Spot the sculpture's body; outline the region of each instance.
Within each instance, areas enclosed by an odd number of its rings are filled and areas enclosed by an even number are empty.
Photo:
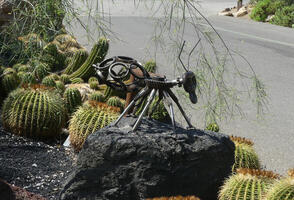
[[[129,57],[117,56],[103,61],[99,65],[95,65],[99,79],[110,87],[117,90],[122,90],[129,93],[138,92],[136,96],[132,99],[132,95],[128,95],[126,100],[127,104],[124,111],[114,124],[116,125],[127,112],[135,105],[139,105],[143,99],[148,98],[147,103],[142,111],[133,127],[133,131],[137,130],[143,117],[155,96],[158,92],[159,98],[149,115],[150,117],[162,99],[166,101],[170,111],[173,127],[175,130],[174,110],[173,112],[172,99],[176,104],[187,122],[189,128],[193,128],[193,127],[180,104],[177,98],[171,89],[175,86],[181,87],[183,85],[186,92],[189,93],[190,99],[193,104],[197,103],[197,97],[195,93],[196,85],[196,81],[194,73],[185,69],[186,71],[182,76],[174,80],[167,80],[165,76],[163,76],[147,72],[139,62]],[[128,77],[129,74],[130,76],[128,83],[122,81]]]

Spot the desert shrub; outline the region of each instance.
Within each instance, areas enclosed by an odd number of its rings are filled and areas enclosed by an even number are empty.
[[[272,24],[280,25],[281,26],[292,27],[294,24],[294,3],[293,5],[284,7],[276,12],[274,17],[271,21]]]
[[[277,0],[262,0],[257,3],[250,16],[251,18],[252,19],[256,21],[260,21],[264,22],[269,15],[273,15],[277,11],[287,4],[285,1]]]
[[[67,3],[68,5],[68,0],[63,1],[61,0],[32,0],[28,1],[22,0],[13,0],[9,1],[12,5],[12,12],[13,20],[5,26],[1,27],[0,34],[0,61],[6,65],[12,65],[19,62],[26,62],[33,56],[38,56],[38,51],[42,49],[43,43],[42,41],[48,42],[62,30],[62,21],[64,17]],[[22,36],[30,36],[25,38]]]

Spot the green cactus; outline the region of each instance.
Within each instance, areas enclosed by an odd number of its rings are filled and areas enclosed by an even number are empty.
[[[171,119],[169,114],[164,105],[163,101],[161,101],[155,109],[152,115],[151,116],[151,118],[165,123],[171,122]],[[151,104],[149,109],[148,114],[151,114],[152,111],[152,110],[156,104],[159,99],[160,98],[156,97],[155,98]]]
[[[90,77],[88,81],[89,85],[91,82],[98,82],[99,85],[99,82],[97,78],[95,77]]]
[[[107,53],[109,46],[108,40],[106,38],[102,38],[100,39],[99,39],[98,43],[94,45],[89,56],[86,60],[81,66],[80,68],[79,68],[72,74],[70,76],[71,79],[76,78],[82,78],[85,80],[89,80],[87,79],[95,74],[95,71],[93,67],[92,66],[93,64],[101,62],[105,57]]]
[[[54,42],[59,42],[57,43],[62,44],[66,42],[71,40],[75,40],[74,37],[68,34],[59,34],[61,35],[57,35],[54,39]]]
[[[55,87],[56,85],[54,78],[54,77],[49,75],[49,76],[44,77],[42,81],[42,83],[44,86],[51,87]]]
[[[24,84],[37,84],[37,81],[34,75],[30,72],[20,72],[18,73],[21,80],[21,84],[23,85]]]
[[[63,82],[58,80],[56,81],[55,82],[55,87],[58,91],[59,92],[62,94],[65,90],[65,86]]]
[[[37,60],[32,60],[31,59],[30,64],[33,68],[33,73],[37,80],[40,81],[46,76],[49,74],[50,70],[49,66],[45,63],[43,63]]]
[[[81,78],[75,78],[71,79],[71,81],[72,84],[77,84],[84,83],[84,80]]]
[[[33,70],[33,68],[29,65],[21,65],[23,66],[19,66],[17,71],[20,72],[32,72]]]
[[[25,65],[21,63],[16,63],[18,64],[14,64],[12,67],[14,70],[18,72],[18,71],[20,67],[25,66]]]
[[[80,93],[78,89],[76,88],[67,88],[64,93],[63,96],[65,100],[66,105],[68,113],[73,113],[77,108],[79,106],[82,104],[82,98]]]
[[[245,168],[256,169],[260,169],[260,162],[258,157],[256,153],[253,148],[253,142],[247,139],[239,137],[230,136],[230,139],[234,142],[235,146],[235,161],[232,170],[234,171],[238,169],[239,168]]]
[[[146,62],[144,66],[144,68],[145,68],[147,72],[155,73],[156,71],[156,65],[155,61],[151,60],[147,62]]]
[[[59,81],[60,79],[59,75],[55,74],[57,73],[52,73],[48,76],[54,77],[53,78],[55,81]]]
[[[53,90],[49,90],[40,85],[35,85],[25,88],[20,88],[11,92],[4,102],[1,116],[4,128],[10,131],[15,134],[28,137],[39,138],[55,137],[59,134],[63,125],[65,121],[65,114],[64,103],[60,95],[59,95]]]
[[[273,173],[273,172],[261,170],[247,169],[241,168],[237,170],[237,174],[234,174],[226,180],[220,191],[219,196],[219,200],[261,200],[265,194],[268,190],[270,186],[279,176]]]
[[[91,93],[89,97],[89,100],[101,102],[105,102],[105,98],[103,94],[101,92],[97,91],[96,91],[92,93]]]
[[[91,81],[93,82],[89,82],[91,83],[89,84],[91,89],[96,90],[100,89],[99,88],[99,83],[94,81]]]
[[[70,120],[69,126],[69,130],[70,140],[71,144],[77,151],[81,149],[88,135],[106,126],[113,121],[118,118],[119,114],[117,108],[111,107],[105,104],[94,101],[89,101],[84,104],[75,112]]]
[[[41,62],[45,63],[50,67],[52,71],[60,70],[64,68],[65,64],[65,60],[66,58],[65,56],[59,49],[60,44],[58,42],[54,41],[49,43],[44,47],[43,52],[43,54],[41,58]]]
[[[69,84],[71,82],[70,79],[69,75],[65,74],[63,74],[60,76],[60,80],[65,84]]]
[[[124,109],[125,104],[125,100],[118,98],[120,97],[112,96],[114,97],[110,97],[107,101],[106,104],[110,106],[116,107],[120,108],[121,113]]]
[[[215,132],[219,132],[219,127],[217,123],[215,122],[211,122],[213,123],[209,123],[206,128],[206,130],[212,131]]]
[[[288,171],[288,177],[282,179],[275,182],[271,187],[267,193],[265,198],[263,199],[266,200],[293,200],[294,198],[294,169],[292,169]]]
[[[20,79],[17,74],[15,70],[11,68],[6,68],[3,72],[2,77],[1,84],[5,94],[7,95],[10,92],[18,87],[20,83]]]

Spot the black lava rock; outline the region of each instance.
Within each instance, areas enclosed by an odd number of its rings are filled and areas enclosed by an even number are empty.
[[[217,192],[223,181],[231,172],[231,168],[234,161],[234,145],[227,136],[217,133],[199,130],[186,130],[178,127],[175,134],[169,125],[144,119],[139,129],[134,133],[130,131],[130,125],[134,124],[134,118],[127,117],[122,119],[118,127],[110,126],[100,130],[89,136],[78,158],[77,167],[70,176],[61,192],[60,199],[65,200],[80,199],[108,199],[133,200],[164,196],[189,195],[194,195],[206,200],[216,200]]]

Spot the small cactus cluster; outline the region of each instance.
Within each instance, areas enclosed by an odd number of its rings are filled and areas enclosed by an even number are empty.
[[[219,132],[219,127],[217,123],[215,122],[211,122],[213,123],[209,123],[206,128],[206,130],[212,131],[215,132]]]
[[[89,100],[101,102],[105,102],[105,97],[102,93],[98,91],[94,91],[94,92],[90,94],[89,99]]]
[[[164,105],[163,101],[161,101],[155,109],[151,116],[151,118],[162,122],[170,122],[171,120],[169,114]],[[136,108],[135,115],[140,115],[144,108],[147,102],[147,101],[146,97],[144,100],[140,100],[143,102],[138,106],[140,107]],[[146,113],[146,115],[152,114],[151,113],[152,111],[156,105],[159,98],[156,96],[154,100],[152,102],[149,109]]]
[[[3,104],[1,117],[3,123],[3,127],[8,130],[15,134],[23,136],[37,138],[41,138],[54,137],[58,135],[65,121],[66,112],[64,108],[64,103],[60,95],[53,90],[49,90],[49,89],[41,85],[32,85],[34,86],[29,86],[15,90],[8,95]]]
[[[91,89],[96,90],[100,89],[99,88],[99,82],[97,78],[95,77],[90,77],[88,81],[89,84]]]
[[[105,57],[108,51],[109,45],[109,43],[107,39],[105,38],[100,38],[98,42],[94,45],[90,53],[90,54],[82,65],[74,72],[70,75],[71,80],[72,79],[77,78],[81,78],[85,80],[87,80],[96,73],[93,67],[92,66],[93,64],[101,62]]]
[[[99,82],[97,81],[98,82],[93,81],[89,83],[91,89],[96,90],[100,89],[99,88]]]
[[[71,145],[73,146],[76,151],[79,151],[82,147],[88,135],[106,126],[113,121],[118,118],[120,110],[118,108],[109,106],[107,104],[95,101],[88,101],[78,108],[78,110],[73,114],[69,124],[69,132]]]
[[[147,61],[144,65],[144,69],[145,68],[147,72],[155,73],[156,71],[157,66],[156,68],[156,62],[152,60],[149,60],[151,61]]]
[[[107,100],[106,104],[107,102],[107,105],[114,107],[116,107],[120,108],[120,112],[123,112],[125,105],[125,100],[122,99],[118,97],[114,96],[112,97],[111,97]]]
[[[163,101],[160,101],[156,108],[155,109],[151,116],[151,118],[159,121],[167,123],[171,121],[170,115],[169,114],[164,105]],[[151,104],[149,110],[149,114],[151,114],[153,108],[154,110],[154,106],[156,106],[156,104],[159,99],[160,98],[156,97],[155,98]]]
[[[64,93],[63,96],[65,100],[65,105],[66,103],[67,110],[69,114],[73,113],[77,108],[79,106],[82,104],[82,98],[80,93],[78,89],[76,88],[67,88]]]
[[[201,199],[195,196],[184,196],[178,195],[180,196],[165,197],[148,198],[145,200],[199,200]]]
[[[288,177],[282,178],[282,179],[275,182],[271,187],[265,196],[264,200],[293,200],[294,198],[294,169],[292,169],[288,171]]]
[[[35,77],[38,81],[42,81],[42,80],[45,76],[49,75],[51,69],[50,68],[46,63],[41,62],[38,60],[31,60],[29,64],[31,65],[33,69],[33,73]]]
[[[248,139],[239,137],[231,136],[230,135],[230,139],[234,142],[235,146],[235,160],[232,171],[236,171],[239,168],[245,168],[256,169],[260,169],[260,162],[258,157],[253,147],[253,142]]]
[[[270,171],[251,169],[239,168],[236,174],[234,174],[226,180],[220,191],[218,200],[229,200],[227,199],[236,200],[261,200],[267,192],[269,188],[275,181],[279,176]]]

